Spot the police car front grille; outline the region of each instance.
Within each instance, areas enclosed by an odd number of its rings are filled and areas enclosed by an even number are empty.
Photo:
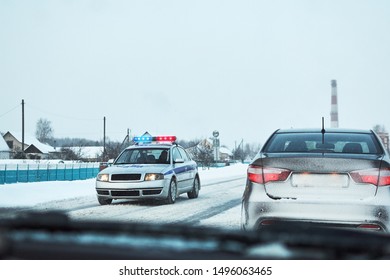
[[[153,195],[157,195],[161,193],[162,192],[162,188],[158,188],[156,189],[152,189],[134,190],[111,190],[111,196],[116,197],[137,197],[141,196],[141,193],[144,196]]]
[[[139,190],[134,190],[130,191],[111,191],[111,195],[115,197],[129,197],[133,196],[135,197],[140,195],[140,194]]]
[[[131,181],[140,180],[141,178],[141,174],[112,174],[111,177],[111,181]]]

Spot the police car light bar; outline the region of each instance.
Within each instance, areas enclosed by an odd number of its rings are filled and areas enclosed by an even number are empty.
[[[162,142],[172,142],[176,141],[176,136],[157,136],[152,138],[156,140],[153,141]]]
[[[133,140],[136,143],[143,143],[160,142],[175,142],[177,138],[176,137],[176,136],[138,136],[139,137],[134,137]]]

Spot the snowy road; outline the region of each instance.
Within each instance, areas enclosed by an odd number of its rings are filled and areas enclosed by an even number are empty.
[[[245,179],[240,179],[227,182],[208,185],[203,185],[198,199],[188,199],[186,195],[181,195],[177,200],[175,204],[168,205],[157,202],[118,201],[111,205],[101,206],[95,202],[96,206],[88,207],[84,209],[76,208],[67,211],[71,218],[78,219],[103,219],[123,221],[159,223],[169,224],[173,225],[177,223],[183,224],[215,226],[220,227],[239,228],[240,206],[242,191],[245,183]]]
[[[30,194],[29,199],[25,199],[19,195],[20,201],[9,205],[9,200],[0,201],[0,208],[3,207],[23,210],[27,209],[40,210],[60,210],[68,214],[71,219],[120,221],[156,223],[173,225],[180,224],[235,229],[240,229],[241,198],[245,184],[246,166],[236,166],[234,167],[201,171],[202,187],[198,199],[188,199],[186,194],[181,195],[174,204],[168,205],[154,201],[142,201],[116,200],[110,205],[101,206],[97,201],[94,189],[94,182],[90,180],[74,182],[47,182],[36,186],[29,184],[19,187],[25,193],[27,189],[32,189],[36,187],[41,194],[40,197],[35,191],[36,202]],[[61,195],[58,189],[68,189],[60,199],[46,198],[41,201],[37,200],[42,196],[47,195],[57,188],[57,195]],[[17,186],[3,186],[4,194],[14,198],[18,195],[17,190],[13,190],[14,193],[5,192],[7,188],[11,189]],[[62,183],[68,187],[61,187]]]
[[[198,199],[188,199],[185,194],[180,196],[177,200],[175,204],[168,205],[155,201],[141,201],[119,200],[115,201],[110,205],[100,206],[95,195],[43,203],[32,208],[35,210],[59,210],[64,211],[73,219],[122,221],[156,223],[169,224],[173,225],[178,223],[199,226],[203,226],[222,227],[235,229],[239,229],[240,213],[240,202],[245,182],[245,178],[241,178],[214,184],[203,185]]]

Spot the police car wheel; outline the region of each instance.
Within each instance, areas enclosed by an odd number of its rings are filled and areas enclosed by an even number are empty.
[[[200,185],[199,178],[197,177],[195,177],[193,184],[193,189],[189,192],[187,194],[189,199],[193,199],[198,197],[199,193]]]
[[[167,199],[166,197],[166,202],[167,204],[171,204],[175,203],[177,194],[177,184],[175,180],[173,178],[170,183],[168,194]]]
[[[110,199],[98,197],[98,201],[100,205],[108,205],[112,203],[112,199]]]

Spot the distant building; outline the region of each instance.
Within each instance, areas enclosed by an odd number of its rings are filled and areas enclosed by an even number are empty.
[[[11,155],[12,153],[6,142],[3,137],[0,137],[0,159],[7,159],[11,158]]]
[[[210,140],[206,139],[204,139],[195,146],[186,149],[191,155],[192,157],[196,159],[203,152],[205,152],[210,151],[212,154],[214,147],[213,149],[213,144]],[[222,146],[220,147],[219,148],[219,157],[220,161],[228,161],[232,159],[233,155],[233,153],[226,147]]]
[[[24,137],[24,146],[22,149],[22,135],[19,133],[12,133],[8,131],[8,132],[3,135],[3,137],[12,153],[15,154],[24,151],[27,158],[34,159],[49,159],[52,155],[56,153],[56,149],[51,146],[40,142],[35,138],[28,135]]]
[[[220,160],[224,161],[228,161],[232,159],[233,158],[233,154],[231,150],[226,147],[222,146],[221,146],[219,150],[220,154]]]

